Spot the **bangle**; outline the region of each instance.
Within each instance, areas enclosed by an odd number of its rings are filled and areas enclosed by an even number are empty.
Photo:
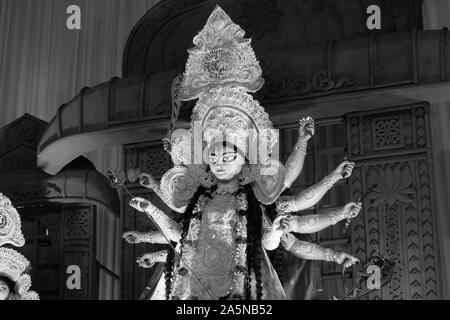
[[[331,249],[327,249],[329,248],[325,249],[324,248],[323,256],[323,260],[326,261],[334,262],[335,260],[335,256],[336,252],[335,252]]]
[[[343,215],[343,210],[342,208],[333,212],[328,215],[328,219],[331,223],[333,225],[337,224],[337,223],[345,218],[344,213]]]
[[[297,212],[298,210],[295,205],[295,197],[293,196],[281,196],[276,202],[276,209],[279,214],[289,213],[293,212]]]
[[[307,140],[305,139],[299,139],[296,144],[294,148],[294,151],[299,151],[304,154],[308,153],[307,152]]]
[[[334,173],[332,173],[328,175],[323,179],[324,183],[324,184],[327,188],[328,189],[332,188],[334,184],[342,178],[338,174]]]

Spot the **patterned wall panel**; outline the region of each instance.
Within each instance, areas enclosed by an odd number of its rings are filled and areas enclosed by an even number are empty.
[[[63,249],[62,266],[65,273],[68,267],[72,265],[79,267],[81,272],[81,288],[69,289],[65,282],[70,274],[64,274],[63,293],[63,298],[68,300],[89,299],[97,299],[98,293],[98,284],[97,280],[98,274],[98,270],[96,261],[95,240],[95,206],[78,206],[74,205],[72,206],[63,207]]]
[[[166,170],[172,166],[170,156],[167,152],[165,152],[161,145],[147,144],[138,144],[136,145],[130,145],[125,147],[125,154],[126,172],[131,168],[140,168],[142,172],[150,173],[152,175],[157,179],[160,179]]]
[[[396,108],[384,111],[348,114],[348,146],[353,158],[358,163],[351,180],[351,193],[356,198],[370,190],[364,201],[363,211],[352,223],[352,234],[353,252],[358,258],[365,260],[374,255],[386,256],[395,263],[394,274],[389,284],[369,296],[370,299],[434,299],[439,298],[438,248],[434,234],[436,220],[432,207],[430,178],[433,175],[429,166],[430,158],[427,105],[415,105]]]
[[[352,113],[348,117],[349,147],[352,157],[365,156],[371,156],[392,155],[392,152],[412,151],[416,152],[421,149],[429,147],[429,143],[427,133],[427,116],[424,105],[415,105],[417,106],[402,107],[396,108],[394,112],[392,110],[384,112],[377,111],[364,113]]]
[[[73,239],[84,239],[89,238],[89,226],[90,208],[86,207],[87,208],[71,208],[65,212],[65,232],[64,236],[66,240]]]
[[[122,263],[122,299],[129,300],[138,299],[143,292],[152,274],[156,268],[154,267],[147,269],[138,267],[136,263],[137,258],[148,252],[157,251],[165,248],[164,245],[141,244],[133,245],[127,243],[123,240],[122,247],[123,256]],[[142,143],[125,146],[124,150],[125,154],[125,173],[131,168],[140,168],[141,172],[149,173],[158,180],[166,172],[172,165],[169,154],[163,150],[162,146],[151,143]],[[127,194],[124,198],[123,219],[123,232],[132,230],[145,231],[155,230],[155,226],[151,222],[143,213],[138,212],[129,206],[130,197]],[[162,202],[151,190],[142,187],[137,183],[127,185],[134,195],[148,199],[163,210],[169,212]]]

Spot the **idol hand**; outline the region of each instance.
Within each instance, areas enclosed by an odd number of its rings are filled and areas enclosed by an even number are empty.
[[[166,152],[171,153],[172,149],[172,143],[170,139],[170,138],[166,138],[168,137],[162,139],[163,143],[163,148]]]
[[[344,252],[336,252],[334,257],[334,261],[339,264],[344,264],[344,268],[348,268],[355,264],[359,262],[359,259],[351,255]]]
[[[284,230],[287,230],[289,226],[289,221],[290,219],[288,214],[279,214],[274,220],[272,226],[273,231],[278,233],[282,233],[286,231]]]
[[[147,188],[153,189],[158,186],[158,182],[156,180],[152,175],[145,173],[141,173],[139,176],[139,184],[144,187]]]
[[[362,203],[360,202],[350,202],[345,205],[343,209],[343,213],[346,219],[352,219],[358,216],[358,215],[362,208]]]
[[[314,121],[310,116],[300,119],[299,124],[299,138],[303,138],[307,140],[308,140],[313,136],[315,131],[314,125]]]
[[[147,200],[143,198],[138,197],[134,197],[130,202],[129,205],[139,211],[144,212],[145,212],[145,210],[151,203]]]
[[[156,262],[155,255],[152,253],[147,253],[137,259],[136,261],[139,267],[147,268],[151,268],[155,263]]]
[[[343,178],[349,178],[352,173],[355,163],[351,161],[347,160],[345,160],[332,172]]]
[[[126,241],[131,244],[136,244],[141,242],[141,240],[140,233],[136,231],[127,231],[129,232],[125,232],[122,237]]]

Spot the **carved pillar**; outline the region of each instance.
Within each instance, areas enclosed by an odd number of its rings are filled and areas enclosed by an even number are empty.
[[[63,269],[62,275],[63,279],[63,299],[75,300],[78,299],[97,299],[98,295],[98,268],[96,260],[95,231],[96,213],[95,206],[83,205],[76,205],[72,206],[67,206],[63,207],[62,214],[63,230],[62,235],[63,251],[61,265]],[[77,271],[73,271],[68,274],[66,272],[70,266],[74,266],[80,270],[79,279],[80,286],[74,288],[67,282],[71,282],[70,277],[77,277]]]
[[[351,194],[354,199],[358,198],[373,186],[377,185],[364,200],[363,211],[352,223],[352,241],[354,254],[363,261],[374,255],[384,255],[395,263],[395,269],[392,281],[381,290],[371,294],[370,299],[436,299],[440,298],[439,277],[439,253],[435,235],[436,219],[433,209],[432,199],[431,168],[431,145],[429,127],[428,107],[424,105],[411,105],[382,111],[355,113],[348,115],[348,146],[353,160],[358,162],[351,180]]]

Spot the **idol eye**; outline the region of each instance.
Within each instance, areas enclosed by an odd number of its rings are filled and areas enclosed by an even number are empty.
[[[224,156],[223,159],[224,162],[230,162],[236,159],[237,155],[238,154],[234,154],[232,155]]]
[[[214,163],[213,164],[217,162],[218,158],[217,160],[217,157],[213,156],[210,156],[209,159],[210,163]]]

